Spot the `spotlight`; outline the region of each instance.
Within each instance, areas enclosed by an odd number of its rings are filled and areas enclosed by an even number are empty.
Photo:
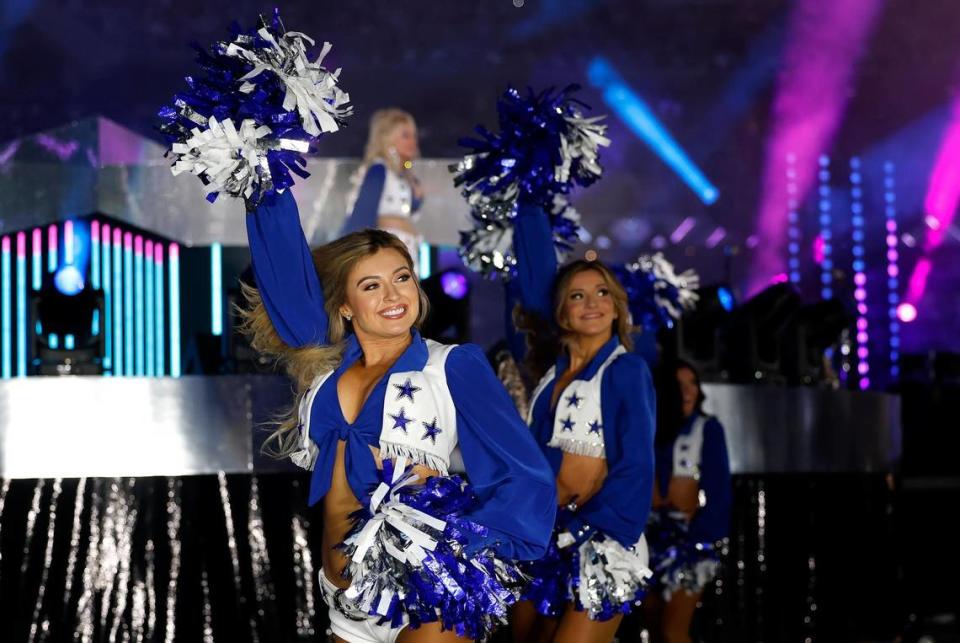
[[[468,280],[464,274],[456,271],[450,270],[441,274],[440,279],[442,289],[445,294],[456,300],[460,300],[467,296],[469,289]]]
[[[103,373],[104,340],[103,335],[103,317],[104,307],[102,291],[82,288],[82,276],[76,268],[69,267],[73,270],[61,269],[55,277],[54,284],[48,284],[34,296],[31,307],[33,338],[33,371],[40,375],[98,375]],[[78,275],[81,286],[77,291]]]
[[[735,299],[731,290],[725,286],[717,286],[716,295],[721,305],[727,312],[731,312],[735,305]]]
[[[57,271],[54,277],[54,283],[57,290],[63,295],[72,296],[76,295],[82,291],[84,287],[84,281],[83,276],[79,270],[73,265],[66,265]]]
[[[899,320],[905,323],[913,322],[917,318],[918,312],[915,306],[909,303],[902,303],[896,308],[896,313]]]
[[[421,282],[422,287],[430,302],[430,311],[422,329],[422,335],[426,338],[452,343],[462,343],[469,340],[469,318],[470,288],[467,276],[459,270],[446,270],[429,277]]]

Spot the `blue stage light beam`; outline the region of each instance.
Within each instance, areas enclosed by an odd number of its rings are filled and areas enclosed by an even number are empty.
[[[731,312],[735,306],[735,299],[731,290],[726,287],[719,287],[717,294],[721,305],[727,312]]]
[[[133,236],[131,232],[124,232],[123,237],[123,299],[124,367],[124,375],[131,376],[136,374],[134,358],[135,348],[135,335],[134,290],[133,286],[135,278],[133,264]]]
[[[222,335],[223,329],[222,274],[222,245],[217,242],[213,242],[210,248],[211,272],[211,331],[213,335],[218,336]]]
[[[154,292],[156,309],[155,316],[156,351],[156,374],[162,377],[165,373],[165,320],[164,297],[164,263],[163,244],[158,242],[154,247],[155,273],[154,271],[155,283]]]
[[[27,357],[27,303],[26,294],[27,290],[26,233],[21,231],[17,235],[16,263],[17,267],[16,271],[17,277],[16,287],[17,315],[16,335],[17,351],[17,364],[16,375],[21,378],[26,377]]]
[[[181,369],[180,310],[180,278],[179,245],[172,242],[169,246],[169,309],[170,319],[169,323],[170,363],[170,376],[175,377],[181,377]]]
[[[12,331],[11,310],[11,241],[9,236],[4,236],[0,245],[0,268],[2,283],[0,283],[0,356],[2,360],[0,364],[0,378],[9,379],[12,375],[12,348],[11,335]]]
[[[143,247],[143,238],[138,234],[134,240],[134,289],[135,371],[136,376],[142,376],[146,375],[145,362],[145,304],[144,297],[145,293],[144,282]]]
[[[421,242],[418,249],[419,267],[419,272],[418,276],[421,281],[427,279],[431,276],[432,272],[430,249],[429,243],[425,242]]]
[[[104,317],[103,321],[104,337],[104,363],[105,375],[114,375],[112,358],[113,352],[113,340],[112,313],[113,301],[112,297],[113,287],[111,265],[111,229],[108,224],[104,224],[101,230],[102,262],[102,272],[104,296]]]
[[[92,221],[90,225],[90,240],[91,254],[90,265],[91,285],[95,290],[101,288],[100,271],[100,226],[98,221]]]
[[[146,240],[144,248],[144,271],[145,328],[146,352],[145,356],[146,368],[146,376],[155,376],[155,329],[154,314],[155,309],[154,288],[155,283],[154,272],[154,246],[152,240]]]
[[[716,202],[719,196],[719,190],[712,184],[660,122],[646,103],[620,76],[610,63],[602,57],[595,57],[588,66],[588,77],[591,84],[602,91],[604,100],[634,133],[650,146],[654,151],[697,195],[703,203],[710,205]]]
[[[122,249],[122,231],[118,228],[114,228],[113,233],[113,291],[112,295],[114,304],[113,309],[113,353],[112,357],[113,375],[118,376],[124,375],[123,299],[123,272]]]

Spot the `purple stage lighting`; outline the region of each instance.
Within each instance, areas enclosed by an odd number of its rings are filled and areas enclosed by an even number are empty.
[[[440,278],[442,288],[445,294],[454,299],[459,300],[463,299],[469,293],[469,286],[468,281],[465,275],[456,271],[449,271],[442,274]]]
[[[901,322],[908,323],[913,322],[917,317],[917,309],[913,304],[907,303],[902,303],[897,308],[897,316]]]
[[[748,292],[749,296],[765,287],[771,275],[787,270],[787,221],[790,197],[802,203],[816,182],[819,158],[829,150],[851,94],[850,90],[856,65],[884,3],[879,0],[797,0],[791,12],[779,78],[772,106],[772,132],[766,144],[765,161],[757,219],[757,228],[761,239]],[[788,177],[787,167],[790,154],[795,158],[794,176]],[[790,178],[795,187],[794,194],[788,194],[785,183]]]

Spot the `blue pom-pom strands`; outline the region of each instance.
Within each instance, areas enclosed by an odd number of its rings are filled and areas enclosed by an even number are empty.
[[[580,110],[585,106],[571,97],[580,87],[572,85],[557,93],[549,89],[535,95],[530,89],[525,96],[511,86],[500,98],[497,104],[500,132],[495,135],[480,125],[475,129],[481,138],[463,138],[459,143],[472,150],[456,168],[455,185],[461,186],[471,204],[484,196],[504,201],[522,200],[547,206],[555,194],[568,194],[573,185],[588,186],[600,177],[599,148],[609,144],[601,116],[585,118]]]
[[[682,591],[699,594],[716,575],[720,562],[721,553],[724,548],[724,542],[712,543],[696,542],[689,534],[689,527],[686,517],[672,514],[668,511],[652,512],[645,531],[648,537],[651,554],[651,566],[654,571],[653,584],[667,601],[673,593]]]
[[[508,279],[513,276],[517,262],[513,248],[513,220],[517,215],[518,201],[507,202],[488,199],[483,197],[471,209],[471,217],[475,226],[470,230],[461,232],[460,255],[467,267],[486,276]],[[545,210],[551,225],[554,246],[559,262],[563,262],[577,242],[580,228],[580,216],[563,195],[556,195]]]
[[[265,195],[284,191],[294,183],[292,174],[306,178],[304,154],[322,134],[337,131],[350,114],[349,96],[337,86],[340,70],[330,72],[321,65],[330,48],[326,42],[314,62],[308,59],[307,50],[315,41],[302,33],[285,31],[276,10],[270,20],[261,18],[258,28],[244,31],[234,24],[231,41],[217,41],[206,50],[196,46],[202,76],[186,77],[188,89],[175,95],[172,104],[159,110],[160,130],[168,141],[174,159],[173,174],[190,173],[197,175],[206,187],[207,200],[213,202],[220,193],[245,199],[249,206],[255,206]]]
[[[560,526],[555,532],[544,557],[539,560],[523,564],[522,570],[532,578],[520,599],[532,602],[539,614],[553,618],[561,617],[568,602],[574,602],[576,609],[586,612],[591,620],[606,621],[619,614],[627,614],[641,602],[646,593],[649,578],[652,574],[647,564],[648,556],[644,539],[629,549],[589,526],[583,526],[574,534]],[[561,514],[558,524],[566,522],[571,514]]]
[[[656,332],[664,326],[669,327],[685,312],[694,308],[698,299],[696,290],[699,286],[699,276],[691,269],[678,274],[674,266],[660,253],[652,255],[642,255],[635,261],[612,269],[625,288],[628,298],[630,311],[635,325],[643,327],[647,331]]]
[[[340,546],[350,561],[345,573],[351,580],[351,586],[343,592],[342,600],[359,613],[377,617],[394,628],[406,624],[414,628],[426,623],[439,621],[444,629],[475,640],[484,640],[498,624],[506,623],[509,606],[515,603],[525,579],[515,564],[500,558],[489,547],[468,554],[467,546],[472,536],[487,536],[486,528],[464,517],[464,512],[476,505],[477,500],[468,483],[457,476],[438,476],[422,481],[408,468],[406,458],[400,457],[395,461],[385,459],[381,483],[371,496],[369,506],[355,515],[356,523]]]
[[[451,167],[455,186],[459,187],[471,208],[473,229],[461,233],[460,254],[468,267],[487,276],[509,279],[515,272],[516,259],[513,252],[513,220],[517,215],[519,203],[540,206],[549,216],[558,259],[562,262],[577,241],[580,225],[580,217],[569,204],[567,196],[575,185],[588,186],[600,178],[599,149],[610,144],[600,117],[584,117],[581,111],[585,106],[571,97],[579,87],[572,85],[559,92],[547,90],[535,95],[530,89],[525,95],[511,87],[498,99],[499,133],[492,133],[481,125],[475,129],[480,138],[463,138],[460,143],[471,150],[459,164]]]

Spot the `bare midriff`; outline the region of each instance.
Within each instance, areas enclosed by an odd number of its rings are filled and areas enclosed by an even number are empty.
[[[658,484],[655,485],[653,505],[654,509],[667,508],[686,514],[689,520],[694,515],[699,507],[699,484],[696,479],[689,477],[672,477],[670,481],[666,496],[663,496]]]
[[[561,464],[557,477],[558,501],[559,505],[566,506],[573,500],[578,506],[582,506],[599,491],[607,475],[607,465],[605,457],[599,457],[563,452]],[[557,379],[551,399],[551,409],[555,411],[557,401],[566,387],[574,378],[578,371],[571,371],[567,370]]]
[[[349,587],[349,579],[344,578],[343,572],[349,562],[346,556],[336,546],[343,541],[353,524],[350,516],[362,507],[348,484],[344,457],[346,442],[340,439],[337,444],[337,449],[329,489],[323,500],[322,564],[326,577],[339,588]],[[438,475],[438,472],[421,465],[415,465],[413,470],[423,481],[428,477]],[[371,447],[378,468],[383,468],[377,448]]]
[[[559,505],[564,506],[574,500],[578,506],[582,506],[600,490],[607,475],[607,464],[605,458],[564,452],[557,477],[558,497]]]
[[[383,229],[388,231],[392,230],[396,230],[404,232],[415,236],[418,232],[409,216],[399,215],[379,215],[377,223],[378,228]]]

